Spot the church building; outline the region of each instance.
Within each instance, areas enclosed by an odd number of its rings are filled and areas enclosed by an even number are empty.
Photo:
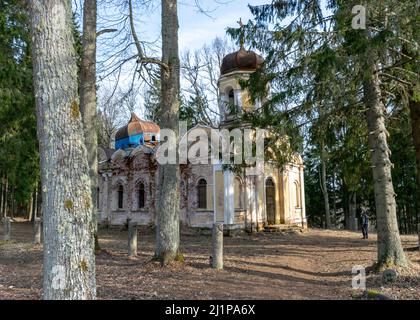
[[[223,222],[226,229],[240,229],[250,231],[258,231],[270,226],[287,225],[306,226],[304,187],[304,166],[300,155],[294,154],[291,161],[279,168],[269,158],[265,160],[257,175],[250,172],[252,168],[245,167],[240,170],[229,170],[219,161],[210,161],[206,164],[198,164],[189,162],[180,165],[181,176],[180,183],[180,223],[188,227],[211,228],[214,222]],[[156,160],[156,153],[160,139],[160,129],[157,124],[142,120],[133,113],[128,124],[117,131],[115,139],[115,149],[99,150],[99,196],[98,203],[100,223],[110,225],[122,225],[129,219],[141,225],[153,225],[156,219],[157,171],[159,164]],[[220,109],[223,115],[221,120],[220,129],[243,129],[248,126],[240,119],[243,112],[249,112],[261,105],[258,101],[253,105],[246,90],[241,88],[240,81],[248,78],[263,62],[263,58],[254,52],[245,50],[242,45],[239,50],[224,57],[221,68],[221,75],[218,82],[220,97]],[[209,132],[213,129],[203,125],[198,125],[179,140],[187,139],[187,148],[191,148],[196,143],[185,138],[195,130]]]

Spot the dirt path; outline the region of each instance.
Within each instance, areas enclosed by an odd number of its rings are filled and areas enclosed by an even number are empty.
[[[182,250],[185,254],[186,264],[162,268],[154,262],[150,262],[154,247],[154,234],[139,233],[139,256],[134,258],[128,258],[126,254],[127,232],[118,230],[102,231],[100,235],[100,243],[104,251],[97,256],[97,273],[98,295],[99,299],[351,299],[353,292],[351,288],[351,270],[354,265],[371,266],[376,257],[376,238],[374,234],[369,240],[362,240],[360,234],[343,231],[328,231],[311,229],[303,233],[282,234],[278,233],[263,233],[230,237],[225,237],[225,268],[222,272],[209,269],[210,236],[183,233],[182,238]],[[39,299],[42,295],[42,246],[31,245],[31,225],[27,223],[13,223],[12,243],[0,242],[0,299]],[[382,286],[377,275],[368,275],[368,288],[378,290],[400,299],[420,299],[420,279],[418,273],[392,285]],[[416,265],[420,265],[420,257],[415,236],[403,236],[404,246],[409,257]]]

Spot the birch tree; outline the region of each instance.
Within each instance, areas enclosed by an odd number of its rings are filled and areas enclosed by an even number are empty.
[[[93,249],[92,199],[87,156],[84,140],[84,131],[79,108],[77,67],[72,28],[71,0],[57,0],[51,1],[31,0],[31,29],[33,37],[33,54],[34,84],[36,101],[38,136],[40,147],[42,189],[43,195],[42,208],[44,220],[44,246],[43,287],[44,299],[94,299],[96,295],[95,274],[95,263]]]

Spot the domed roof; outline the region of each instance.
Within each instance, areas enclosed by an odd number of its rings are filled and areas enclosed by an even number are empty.
[[[221,71],[221,75],[223,75],[233,71],[256,71],[259,66],[263,63],[264,59],[253,51],[249,51],[245,50],[243,46],[241,46],[240,50],[229,54],[224,57],[222,62]]]
[[[141,133],[159,133],[160,129],[158,125],[152,122],[148,121],[141,120],[135,113],[131,113],[131,118],[128,124],[117,131],[115,138],[117,140],[121,139]]]

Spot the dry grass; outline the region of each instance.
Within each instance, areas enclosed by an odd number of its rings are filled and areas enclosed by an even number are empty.
[[[141,232],[138,237],[139,255],[134,258],[127,258],[127,231],[109,230],[100,232],[100,244],[104,250],[96,256],[97,270],[98,298],[103,299],[351,299],[356,296],[351,287],[351,269],[355,265],[371,266],[376,260],[376,238],[373,234],[369,240],[363,240],[358,233],[311,229],[303,233],[263,233],[230,237],[225,237],[225,268],[221,271],[216,271],[209,268],[209,260],[211,240],[210,236],[184,232],[181,237],[182,249],[186,259],[185,265],[177,263],[163,268],[157,263],[151,262],[154,246],[154,234]],[[12,242],[0,244],[0,299],[39,299],[42,295],[42,246],[31,245],[32,226],[27,223],[13,223]],[[383,285],[380,275],[369,274],[367,279],[368,289],[378,291],[397,299],[420,299],[419,271],[410,271],[410,274],[401,274],[396,283]],[[415,266],[419,267],[420,259],[416,236],[402,236],[406,252]]]

